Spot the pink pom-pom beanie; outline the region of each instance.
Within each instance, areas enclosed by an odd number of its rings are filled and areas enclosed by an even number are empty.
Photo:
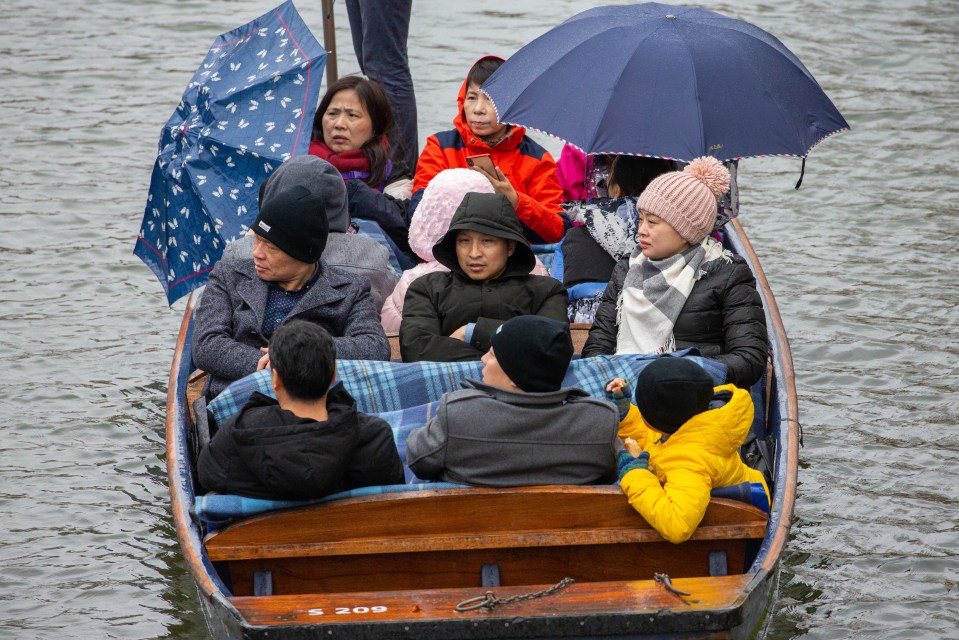
[[[718,199],[728,191],[730,186],[730,174],[718,159],[708,156],[695,159],[681,171],[666,173],[655,178],[640,195],[636,208],[658,217],[670,225],[684,239],[692,245],[701,243],[713,229],[716,220]]]
[[[447,233],[453,215],[467,193],[493,193],[494,189],[488,179],[478,172],[471,169],[456,168],[441,171],[431,180],[425,189],[421,200],[415,211],[410,224],[409,235],[410,247],[423,261],[430,262],[435,260],[432,251],[433,247]]]

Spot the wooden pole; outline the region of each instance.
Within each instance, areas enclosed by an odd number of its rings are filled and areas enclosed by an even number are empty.
[[[338,79],[337,69],[336,54],[335,34],[333,10],[333,0],[322,0],[324,45],[328,53],[326,64],[327,87]]]

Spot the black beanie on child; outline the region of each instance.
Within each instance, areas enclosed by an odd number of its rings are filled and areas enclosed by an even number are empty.
[[[255,233],[264,238],[295,259],[307,263],[316,263],[320,258],[326,245],[329,228],[323,198],[301,185],[296,185],[284,190],[275,192],[263,198],[258,216],[252,228]]]
[[[707,410],[714,393],[713,379],[703,368],[692,361],[678,357],[663,357],[648,364],[639,374],[636,381],[635,403],[646,422],[657,430],[671,435],[694,416]]]
[[[499,326],[489,339],[499,365],[516,386],[527,392],[546,392],[559,390],[573,354],[573,347],[568,324],[540,316],[527,315],[514,317]]]

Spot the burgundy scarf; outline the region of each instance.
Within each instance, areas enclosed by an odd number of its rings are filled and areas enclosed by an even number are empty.
[[[324,142],[315,139],[310,142],[309,153],[327,161],[339,171],[345,180],[354,179],[367,180],[370,175],[370,162],[360,149],[337,153],[332,151]],[[380,142],[387,150],[389,146],[387,137],[383,134],[380,138]]]

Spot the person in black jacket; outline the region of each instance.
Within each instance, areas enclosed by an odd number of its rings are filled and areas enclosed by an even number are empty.
[[[716,221],[718,200],[730,187],[729,173],[716,158],[705,157],[694,160],[682,171],[665,173],[651,182],[636,202],[640,217],[637,246],[629,258],[619,262],[604,292],[588,338],[582,350],[583,357],[608,354],[659,353],[694,347],[704,356],[727,365],[726,382],[748,390],[763,374],[768,356],[767,332],[763,308],[753,275],[744,260],[726,250],[710,234]]]
[[[510,201],[502,194],[469,192],[463,199],[452,219],[448,231],[433,247],[433,257],[451,271],[427,273],[411,283],[405,296],[399,338],[403,362],[480,360],[490,347],[490,334],[508,319],[522,315],[539,315],[566,323],[567,292],[560,282],[548,276],[531,275],[535,257],[523,234],[522,227]]]
[[[358,487],[404,483],[404,473],[390,426],[379,418],[357,412],[355,401],[340,383],[329,386],[335,375],[335,344],[329,334],[317,324],[296,320],[280,326],[270,340],[272,378],[276,399],[254,392],[239,413],[223,424],[198,456],[198,479],[205,490],[269,499],[312,499]]]

